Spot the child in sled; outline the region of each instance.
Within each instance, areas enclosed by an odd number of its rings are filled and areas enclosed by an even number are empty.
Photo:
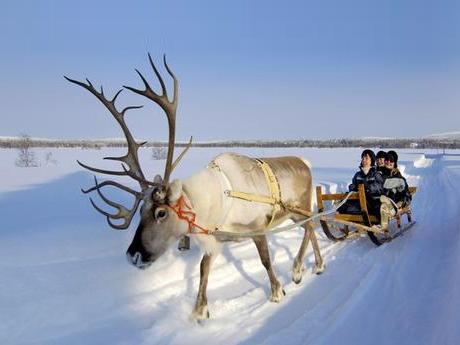
[[[374,152],[369,149],[365,149],[361,155],[361,162],[358,170],[353,177],[352,182],[349,186],[349,191],[358,191],[358,184],[364,184],[369,213],[375,215],[379,215],[380,205],[380,199],[383,189],[383,176],[377,169],[375,165],[376,158]],[[348,201],[338,209],[338,212],[344,214],[361,214],[359,203],[359,200],[347,200]]]
[[[381,230],[388,231],[388,224],[391,217],[395,216],[399,208],[406,206],[411,202],[411,196],[406,179],[402,175],[397,166],[398,156],[395,151],[387,151],[385,162],[385,168],[383,172],[384,181],[382,194],[380,197],[381,206],[380,207],[380,225],[373,225],[374,230]]]

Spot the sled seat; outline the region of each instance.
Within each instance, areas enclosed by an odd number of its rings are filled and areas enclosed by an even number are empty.
[[[369,226],[380,223],[378,217],[369,214],[366,199],[364,185],[360,184],[358,187],[358,192],[353,192],[347,200],[359,200],[360,214],[348,214],[336,212],[334,216],[335,220],[341,220],[349,222],[357,223]],[[345,199],[348,193],[340,193],[322,194],[322,186],[316,186],[316,192],[318,212],[324,212],[324,201],[340,202]],[[411,209],[410,204],[398,209],[397,213],[391,219],[396,218],[399,228],[400,224],[400,219],[402,215],[407,214],[408,216],[408,220],[411,221]],[[409,187],[409,191],[411,195],[415,194],[417,187]]]

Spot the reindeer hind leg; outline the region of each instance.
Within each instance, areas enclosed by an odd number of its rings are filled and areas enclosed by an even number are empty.
[[[312,245],[315,258],[315,265],[313,269],[313,273],[317,274],[321,274],[324,270],[325,268],[325,264],[321,254],[315,232],[312,225],[309,224],[311,223],[307,223],[306,227],[306,231],[310,234],[309,235]]]
[[[270,301],[279,303],[285,294],[285,292],[276,277],[273,270],[271,263],[267,242],[266,236],[254,236],[253,240],[257,248],[261,261],[263,265],[266,269],[268,274],[271,286],[271,294]]]
[[[318,274],[322,273],[325,269],[325,265],[322,257],[320,251],[315,231],[310,223],[303,224],[304,234],[300,248],[298,253],[294,261],[292,275],[292,280],[297,284],[301,283],[302,277],[303,267],[304,267],[303,263],[306,251],[309,241],[311,241],[314,254],[315,258],[315,265],[313,269],[313,273]]]
[[[299,249],[298,253],[294,261],[292,272],[292,280],[297,284],[301,283],[302,278],[303,266],[304,268],[303,262],[306,250],[310,239],[310,235],[305,226],[303,226],[304,228],[304,234],[301,245]]]

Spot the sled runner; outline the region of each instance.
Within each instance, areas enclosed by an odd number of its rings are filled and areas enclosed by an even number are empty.
[[[369,214],[365,193],[364,185],[360,184],[358,188],[358,192],[351,193],[351,196],[345,193],[327,194],[323,194],[321,185],[316,187],[318,213],[325,211],[324,202],[329,201],[335,203],[340,202],[348,196],[348,200],[359,200],[359,212],[356,214],[345,214],[336,212],[330,216],[325,216],[320,218],[321,227],[328,238],[333,241],[341,241],[350,238],[360,236],[367,233],[373,243],[378,246],[395,238],[400,236],[416,223],[412,219],[411,205],[407,205],[398,209],[396,214],[390,220],[389,227],[387,231],[371,226],[380,224],[380,220],[377,216]],[[417,187],[408,187],[412,196],[416,191]],[[407,222],[404,226],[402,223],[402,219],[405,214]]]

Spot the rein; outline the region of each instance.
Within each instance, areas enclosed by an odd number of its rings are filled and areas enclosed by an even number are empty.
[[[211,231],[199,225],[195,222],[196,218],[196,213],[192,211],[191,207],[185,200],[184,196],[182,194],[175,205],[165,205],[171,209],[175,212],[179,219],[184,220],[188,223],[188,234],[205,234],[207,235],[211,233]],[[200,229],[196,232],[193,232],[193,228]]]
[[[336,212],[336,210],[346,202],[353,193],[354,192],[349,192],[345,198],[341,202],[330,209],[313,215],[307,218],[287,226],[271,228],[263,232],[258,232],[240,233],[220,230],[216,231],[211,231],[199,225],[195,222],[196,217],[196,213],[193,212],[191,207],[185,200],[183,194],[178,200],[176,204],[172,205],[165,205],[174,211],[177,215],[179,219],[184,220],[188,223],[188,234],[204,234],[209,235],[211,234],[217,237],[222,236],[240,238],[245,238],[265,235],[269,233],[277,233],[290,230],[298,227],[308,222],[316,219]],[[194,233],[193,228],[201,230]],[[187,210],[184,209],[186,206]]]
[[[286,226],[277,226],[269,229],[263,232],[257,232],[239,233],[227,231],[223,231],[219,230],[211,234],[217,237],[222,236],[226,237],[243,238],[266,235],[266,234],[282,232],[297,228],[302,225],[306,223],[314,220],[318,218],[323,217],[336,212],[338,208],[344,204],[354,192],[349,192],[345,198],[341,202],[330,209],[319,213],[314,214],[307,218]]]

